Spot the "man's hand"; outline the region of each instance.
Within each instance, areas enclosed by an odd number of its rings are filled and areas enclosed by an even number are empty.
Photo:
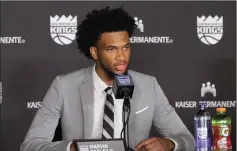
[[[175,148],[175,144],[171,141],[172,140],[166,139],[155,137],[151,137],[153,138],[150,138],[141,142],[137,145],[135,149],[137,150],[135,151],[171,151]]]
[[[73,144],[71,144],[70,147],[70,151],[75,151],[75,148]]]

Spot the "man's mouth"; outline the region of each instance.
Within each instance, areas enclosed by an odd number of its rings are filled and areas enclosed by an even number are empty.
[[[127,64],[122,64],[120,65],[115,65],[115,69],[118,71],[125,71],[127,67]]]

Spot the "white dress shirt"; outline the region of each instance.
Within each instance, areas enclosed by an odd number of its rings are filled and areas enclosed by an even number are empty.
[[[95,66],[92,74],[94,86],[93,85],[94,103],[94,117],[93,122],[92,133],[91,138],[96,139],[101,139],[102,134],[103,122],[104,109],[106,98],[106,92],[104,91],[108,86],[107,84],[102,81],[98,75],[95,70]],[[122,99],[115,99],[115,97],[113,93],[112,92],[112,96],[114,101],[114,138],[120,138],[120,135],[123,127],[122,114],[122,108],[124,100]],[[70,146],[72,142],[70,142],[67,147],[67,151],[70,151]]]
[[[93,85],[94,103],[94,117],[93,122],[92,133],[91,138],[96,139],[101,139],[103,125],[104,105],[105,105],[106,93],[104,90],[108,87],[108,85],[102,81],[98,75],[95,70],[95,66],[94,64],[94,69],[92,74],[94,86]],[[120,138],[121,131],[123,127],[122,114],[123,99],[115,99],[115,97],[113,93],[112,92],[112,96],[114,100],[114,109],[115,107],[114,114],[114,137],[116,138]],[[175,149],[172,151],[176,151],[177,150],[179,145],[176,141],[171,138],[168,138],[173,141],[175,145]],[[70,151],[70,146],[72,142],[70,142],[67,147],[67,150],[65,151]]]
[[[106,99],[106,92],[104,91],[108,86],[107,84],[103,82],[97,74],[95,70],[93,70],[92,76],[93,74],[94,88],[93,90],[94,94],[94,116],[92,134],[91,138],[96,138],[100,139],[101,137],[103,125],[104,108]],[[114,137],[116,138],[120,138],[120,134],[123,127],[122,114],[123,99],[115,99],[115,97],[113,93],[112,92],[112,96],[114,101]]]

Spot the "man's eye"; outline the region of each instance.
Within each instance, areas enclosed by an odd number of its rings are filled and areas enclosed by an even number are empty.
[[[131,47],[129,46],[125,46],[125,49],[129,49]]]
[[[113,49],[115,48],[109,48],[106,50],[111,51],[115,50]]]

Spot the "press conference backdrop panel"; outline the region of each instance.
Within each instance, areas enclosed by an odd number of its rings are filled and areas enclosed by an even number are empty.
[[[235,109],[236,105],[236,2],[141,2],[39,2],[7,2],[1,2],[1,66],[2,96],[2,117],[3,151],[18,151],[21,144],[36,112],[40,106],[42,100],[52,81],[57,75],[75,71],[93,64],[93,61],[87,60],[84,56],[77,48],[75,37],[75,28],[84,18],[87,13],[93,9],[99,9],[108,5],[113,8],[123,6],[134,18],[138,26],[133,36],[130,40],[132,44],[131,69],[147,74],[155,76],[171,104],[174,108],[190,131],[193,133],[193,116],[198,109],[199,102],[205,101],[212,116],[215,115],[215,108],[219,105],[227,107],[227,112],[232,118],[232,136],[233,150],[236,150],[236,113]],[[153,127],[150,135],[156,135],[157,133]],[[57,132],[55,136],[61,136]]]

